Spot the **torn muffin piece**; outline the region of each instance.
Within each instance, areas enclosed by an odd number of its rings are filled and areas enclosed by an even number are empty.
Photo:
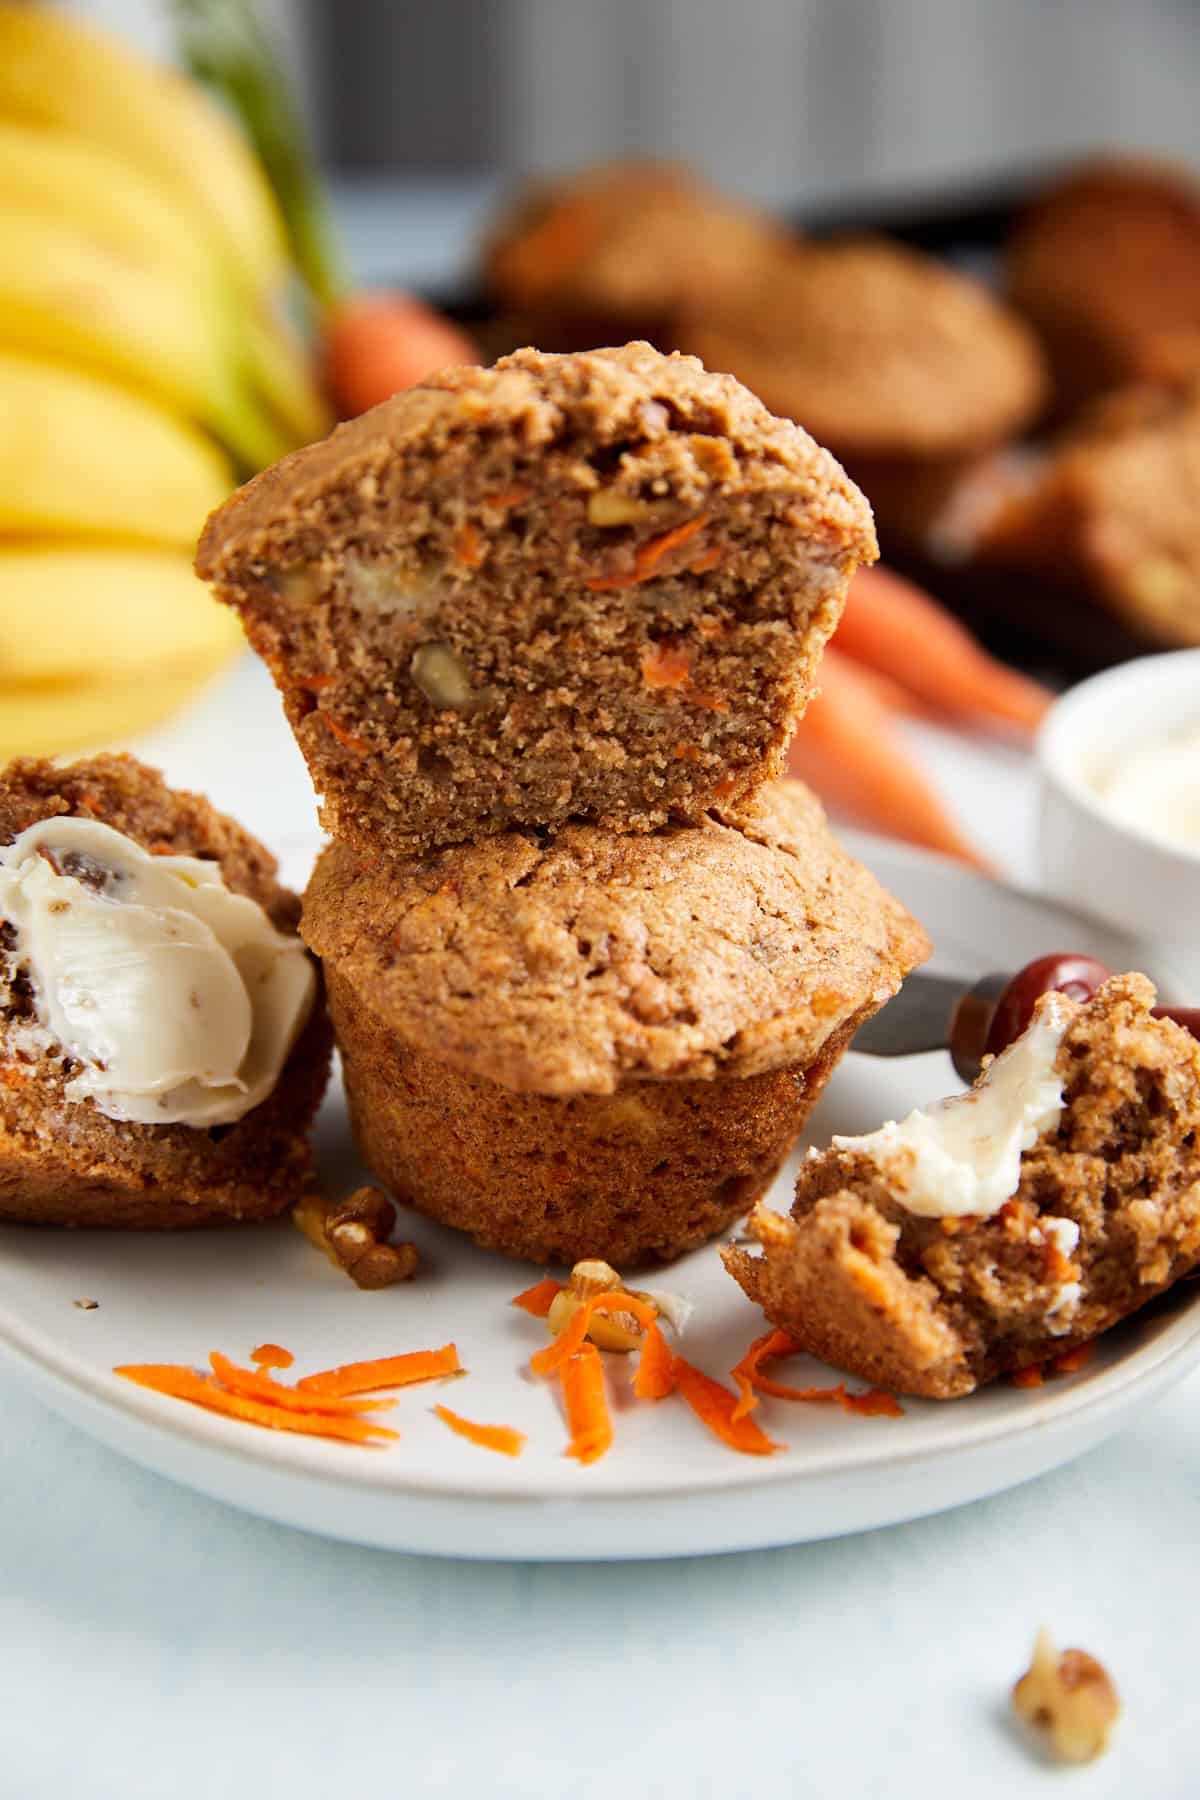
[[[544,1263],[599,1257],[618,1267],[677,1257],[742,1216],[769,1185],[857,1026],[880,1007],[929,948],[922,929],[832,837],[816,799],[797,782],[773,787],[744,813],[632,837],[572,823],[555,832],[508,833],[397,866],[335,842],[321,855],[305,897],[302,934],[323,960],[353,1126],[365,1159],[394,1197],[504,1253]]]
[[[800,429],[775,418],[730,377],[707,373],[698,362],[637,345],[565,357],[524,350],[490,368],[449,369],[260,475],[208,521],[196,567],[242,615],[251,641],[273,671],[333,836],[364,851],[401,857],[521,825],[556,826],[575,816],[615,830],[647,832],[675,816],[697,821],[711,805],[743,802],[778,771],[855,566],[877,554],[869,507],[835,462]]]
[[[316,968],[296,933],[298,899],[275,880],[276,861],[260,843],[197,795],[171,790],[157,772],[126,756],[101,756],[65,766],[25,759],[0,772],[0,1220],[63,1225],[173,1227],[272,1216],[298,1198],[313,1180],[307,1133],[328,1076],[332,1037]]]
[[[728,1271],[771,1320],[822,1360],[899,1391],[945,1400],[1092,1339],[1186,1274],[1200,1257],[1200,1044],[1178,1025],[1152,1017],[1154,987],[1143,975],[1113,977],[1084,1005],[1052,993],[1041,998],[1028,1031],[990,1064],[974,1089],[859,1138],[840,1138],[803,1162],[790,1218],[758,1207],[749,1223],[762,1255],[731,1247],[722,1253]]]

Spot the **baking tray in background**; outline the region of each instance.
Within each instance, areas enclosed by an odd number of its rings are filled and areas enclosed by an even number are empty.
[[[970,562],[952,563],[882,537],[882,554],[887,563],[926,588],[966,622],[992,653],[1058,687],[1153,648],[1133,635],[1082,592]],[[1022,208],[1084,158],[1076,157],[1050,164],[1023,165],[965,183],[926,188],[907,195],[881,193],[839,203],[788,210],[788,220],[808,235],[823,236],[847,232],[880,232],[987,280],[996,278],[1001,251]],[[490,324],[498,316],[481,289],[429,295],[430,300],[468,330]]]

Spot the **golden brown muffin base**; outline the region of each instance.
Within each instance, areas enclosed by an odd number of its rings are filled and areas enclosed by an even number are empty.
[[[401,858],[521,826],[553,827],[575,817],[631,833],[747,801],[779,769],[855,567],[877,554],[869,507],[832,458],[798,428],[774,417],[732,378],[638,344],[560,358],[525,349],[490,369],[448,369],[261,474],[210,518],[201,540],[196,568],[242,616],[251,642],[270,667],[319,795],[326,830],[365,853]]]
[[[784,1069],[739,1079],[626,1083],[610,1094],[558,1097],[519,1092],[460,1072],[404,1044],[352,984],[328,967],[329,994],[353,1128],[364,1158],[397,1200],[472,1236],[484,1248],[541,1263],[600,1257],[618,1266],[669,1261],[708,1240],[746,1212],[769,1186],[856,1028],[876,1008],[870,1004],[837,1031],[806,1070]]]
[[[313,1184],[313,1170],[307,1135],[328,1078],[333,1035],[321,996],[272,1093],[238,1122],[199,1130],[180,1124],[150,1125],[110,1120],[89,1101],[67,1101],[63,1060],[47,1054],[34,1061],[10,1051],[30,1005],[0,946],[0,1220],[33,1224],[146,1228],[173,1228],[268,1218],[282,1211]],[[86,816],[111,825],[144,846],[216,860],[228,887],[259,902],[280,930],[294,930],[300,902],[275,879],[276,859],[234,821],[216,812],[202,796],[170,790],[157,772],[127,756],[100,756],[63,766],[30,758],[13,763],[0,776],[0,842],[9,842],[29,825],[51,816]]]
[[[731,1247],[721,1253],[730,1273],[770,1319],[816,1357],[884,1386],[936,1399],[956,1398],[1003,1373],[1060,1355],[1108,1329],[1187,1273],[1200,1259],[1200,1045],[1176,1024],[1150,1017],[1154,988],[1142,975],[1111,979],[1085,1006],[1074,1006],[1056,1064],[1064,1079],[1064,1109],[1058,1125],[1023,1155],[1017,1194],[994,1217],[946,1221],[909,1214],[883,1169],[858,1153],[833,1149],[803,1162],[790,1218],[757,1208],[749,1223],[762,1255]],[[1066,1218],[1079,1226],[1080,1240],[1070,1259],[1080,1285],[1078,1303],[1065,1317],[1050,1311],[1067,1275],[1040,1222],[1042,1217]]]

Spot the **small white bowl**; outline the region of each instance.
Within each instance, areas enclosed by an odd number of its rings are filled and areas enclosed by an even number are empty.
[[[1093,785],[1125,754],[1187,729],[1200,727],[1200,648],[1136,659],[1081,683],[1053,705],[1036,740],[1041,777],[1040,856],[1041,884],[1047,895],[1124,929],[1152,945],[1170,947],[1172,965],[1184,969],[1200,988],[1200,852],[1142,833],[1111,815]]]

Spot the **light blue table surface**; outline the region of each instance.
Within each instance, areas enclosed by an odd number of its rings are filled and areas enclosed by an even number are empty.
[[[456,1800],[702,1800],[708,1796],[1010,1800],[1067,1792],[1097,1800],[1139,1791],[1161,1800],[1200,1796],[1200,1556],[1200,1376],[1193,1377],[1121,1435],[1073,1466],[993,1500],[904,1527],[809,1547],[678,1563],[545,1567],[441,1562],[346,1547],[251,1519],[171,1485],[90,1442],[28,1397],[9,1364],[0,1370],[0,1800],[343,1800],[343,1796],[452,1796]],[[1109,1758],[1070,1774],[1040,1765],[1008,1725],[1007,1694],[1041,1622],[1105,1659],[1126,1698],[1127,1714]],[[443,287],[459,277],[488,196],[480,189],[445,188],[357,197],[346,212],[361,273]],[[958,779],[957,803],[1011,837],[1030,819],[1026,775],[973,753]]]

